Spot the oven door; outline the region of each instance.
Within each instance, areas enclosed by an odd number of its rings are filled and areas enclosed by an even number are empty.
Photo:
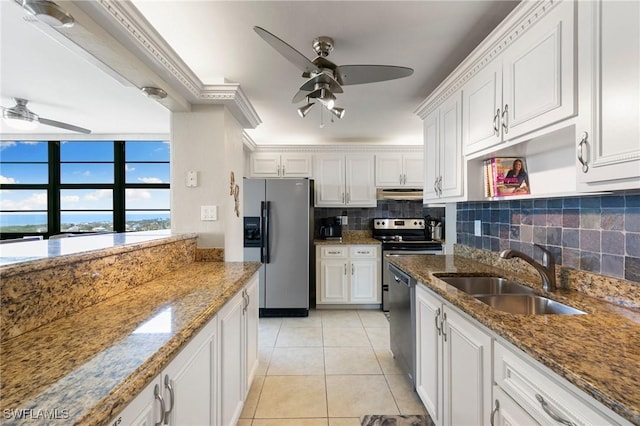
[[[391,254],[400,255],[414,255],[418,254],[425,255],[433,255],[442,254],[443,252],[440,245],[440,249],[431,248],[427,249],[408,248],[400,249],[385,249],[383,244],[382,255],[382,310],[388,313],[389,309],[389,286],[394,280],[393,274],[388,270],[389,262],[386,256]]]

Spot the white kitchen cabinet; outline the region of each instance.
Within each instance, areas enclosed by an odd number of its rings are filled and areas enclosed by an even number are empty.
[[[490,148],[499,148],[500,142],[512,140],[531,132],[561,121],[576,114],[575,89],[575,61],[576,41],[574,35],[574,25],[576,5],[573,1],[563,1],[556,4],[547,14],[524,31],[481,71],[470,79],[463,89],[463,138],[464,154],[468,155]]]
[[[449,304],[422,285],[416,286],[416,389],[418,394],[436,425],[459,425],[468,424],[481,425],[490,423],[492,374],[492,337],[482,329],[478,327]]]
[[[180,425],[191,424],[208,425],[217,424],[216,418],[215,391],[216,380],[217,320],[215,316],[180,352],[162,372],[126,407],[112,423],[125,425],[148,426],[160,423],[170,425]]]
[[[521,350],[503,342],[496,341],[494,347],[494,382],[527,413],[542,424],[610,425],[629,424],[628,422],[577,389],[525,354]]]
[[[366,304],[381,304],[381,290],[380,263],[378,247],[371,245],[360,246],[340,245],[316,245],[316,305],[341,304],[361,305]]]
[[[636,1],[594,1],[579,4],[580,118],[577,128],[578,170],[578,183],[580,191],[631,189],[640,187],[640,3]]]
[[[424,128],[425,160],[425,179],[423,193],[425,203],[447,199],[451,201],[462,198],[464,191],[463,185],[464,177],[461,137],[461,92],[452,95],[426,117],[423,124]]]
[[[260,276],[256,275],[252,279],[246,286],[244,292],[246,300],[245,314],[246,346],[246,367],[245,390],[244,394],[247,395],[257,371],[259,360],[258,330],[259,322],[259,298],[258,294],[259,284],[258,280]]]
[[[491,415],[491,425],[498,426],[536,426],[541,425],[534,418],[521,407],[498,386],[493,386],[493,407]]]
[[[312,155],[304,153],[252,153],[250,159],[250,176],[256,178],[281,177],[289,177],[296,178],[312,176]]]
[[[383,188],[421,188],[424,184],[424,166],[423,153],[419,152],[407,153],[398,154],[392,153],[376,154],[375,181],[376,187]]]
[[[377,205],[374,175],[374,156],[370,154],[349,154],[345,155],[319,154],[314,156],[315,184],[314,190],[316,207],[373,207]]]

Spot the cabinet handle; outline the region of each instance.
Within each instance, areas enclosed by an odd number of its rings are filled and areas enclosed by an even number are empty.
[[[583,145],[587,145],[588,133],[583,131],[581,139],[578,145],[577,151],[577,155],[578,159],[582,166],[582,171],[583,173],[587,173],[589,167],[588,166],[588,161],[585,161],[583,155]]]
[[[245,311],[247,310],[249,305],[250,305],[250,296],[246,290],[245,289],[246,298],[246,302]]]
[[[437,197],[438,193],[438,187],[437,185],[438,179],[437,177],[434,181],[433,188],[436,195]]]
[[[279,164],[277,167],[277,176],[280,177],[281,175],[281,167]]]
[[[445,323],[447,319],[446,312],[443,313],[443,318],[440,325],[442,332],[443,337],[445,342],[447,341],[447,335],[444,328],[444,323]]]
[[[498,411],[500,407],[499,400],[496,399],[495,402],[495,408],[492,410],[490,418],[490,425],[493,426],[494,426],[494,421],[495,415]]]
[[[404,175],[400,174],[399,175],[399,184],[400,184],[404,183],[402,181],[403,177],[402,176]]]
[[[282,165],[282,177],[286,176],[285,175],[285,165]]]
[[[508,133],[508,128],[509,124],[508,119],[509,119],[508,114],[508,104],[505,104],[504,110],[501,117],[502,121],[502,126],[504,131],[504,135]]]
[[[344,267],[344,275],[347,275],[347,265],[345,262]]]
[[[161,394],[160,393],[160,389],[158,384],[156,384],[154,388],[154,396],[160,403],[160,418],[159,422],[155,423],[155,426],[160,426],[163,424],[165,413],[165,404]]]
[[[344,205],[345,201],[345,194],[343,191],[342,196],[342,202]]]
[[[442,195],[442,177],[441,174],[438,178],[437,183],[438,181],[438,188],[437,193],[438,191],[438,196],[441,197]]]
[[[438,332],[438,335],[441,335],[441,330],[438,324],[439,324],[439,321],[438,321],[441,311],[441,310],[439,307],[436,311],[435,320],[435,326]]]
[[[406,184],[407,180],[406,174],[403,174],[403,184]]]
[[[171,399],[170,406],[168,410],[164,412],[164,423],[165,425],[169,424],[170,417],[169,417],[174,407],[174,403],[175,399],[174,392],[173,388],[170,382],[169,376],[165,375],[164,381],[164,385],[167,390],[169,391],[169,395]]]
[[[350,193],[347,193],[346,196],[346,203],[349,204],[350,202]]]
[[[354,274],[354,264],[351,264],[351,272],[353,276]]]
[[[536,399],[539,401],[544,411],[555,421],[561,424],[569,426],[576,426],[575,423],[563,418],[558,414],[557,414],[553,408],[549,406],[549,405],[540,394],[535,394]]]
[[[500,110],[499,107],[496,111],[496,113],[494,116],[493,122],[493,126],[494,132],[496,136],[499,136],[499,132],[498,121],[500,117]]]

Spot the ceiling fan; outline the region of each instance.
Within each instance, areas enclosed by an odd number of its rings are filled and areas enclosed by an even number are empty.
[[[334,42],[332,38],[325,36],[315,38],[312,45],[317,57],[310,60],[284,41],[261,27],[255,26],[254,31],[284,57],[303,71],[302,76],[308,79],[299,89],[292,100],[293,104],[306,99],[308,103],[298,109],[298,114],[304,118],[314,104],[313,99],[317,100],[338,118],[342,118],[344,114],[344,109],[335,106],[335,93],[343,93],[342,86],[377,82],[407,77],[413,74],[413,69],[407,67],[384,65],[346,65],[338,66],[326,58],[334,48]]]
[[[29,130],[34,128],[37,123],[56,127],[81,133],[90,134],[91,130],[66,123],[53,120],[41,117],[29,110],[27,106],[28,100],[20,98],[14,98],[16,105],[10,108],[2,107],[2,118],[11,122],[17,128],[24,130]]]

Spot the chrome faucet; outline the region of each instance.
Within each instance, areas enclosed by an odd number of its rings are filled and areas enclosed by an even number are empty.
[[[537,247],[542,250],[543,255],[541,264],[527,255],[519,251],[510,249],[503,250],[500,254],[500,257],[504,259],[509,259],[515,257],[521,258],[535,268],[542,278],[542,287],[544,291],[555,291],[557,288],[556,283],[555,262],[553,254],[538,244],[533,244]]]

